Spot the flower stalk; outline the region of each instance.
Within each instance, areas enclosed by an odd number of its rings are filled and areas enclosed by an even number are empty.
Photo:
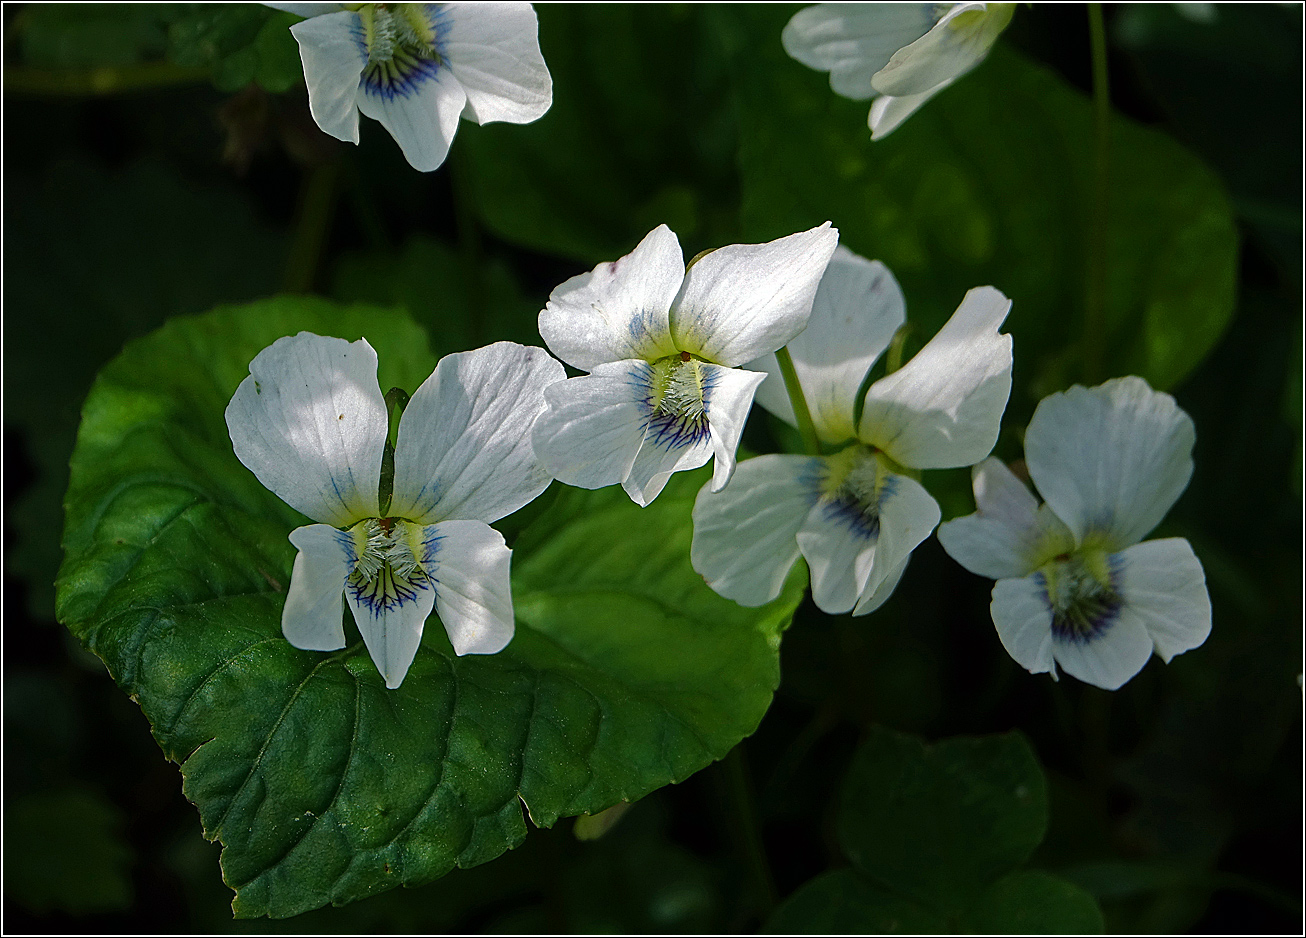
[[[818,456],[822,454],[818,436],[808,407],[790,354],[787,347],[782,347],[775,353],[783,377],[786,390],[795,415],[798,428],[808,454]]]
[[[1101,381],[1106,318],[1105,313],[1107,266],[1107,246],[1109,211],[1109,135],[1110,107],[1108,69],[1104,21],[1100,3],[1089,3],[1088,10],[1092,64],[1094,116],[1094,157],[1092,199],[1087,246],[1087,263],[1085,287],[1085,328],[1084,335],[1085,379],[1090,383]]]

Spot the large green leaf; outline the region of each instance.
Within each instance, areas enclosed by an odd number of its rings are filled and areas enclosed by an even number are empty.
[[[101,373],[85,405],[66,503],[65,558],[57,588],[58,617],[105,662],[116,681],[140,704],[165,755],[181,764],[186,795],[198,806],[206,835],[223,841],[222,865],[239,916],[287,916],[331,902],[337,904],[490,860],[526,837],[523,803],[538,826],[636,798],[707,766],[756,728],[778,682],[778,637],[802,594],[797,577],[771,607],[747,611],[711,593],[689,566],[690,510],[705,473],[681,474],[649,509],[637,509],[620,490],[564,491],[517,539],[513,561],[518,634],[500,655],[456,658],[434,618],[402,688],[388,692],[360,642],[332,655],[296,650],[280,637],[279,618],[294,553],[285,535],[304,519],[263,488],[232,454],[222,411],[255,354],[277,337],[303,329],[350,338],[365,334],[379,352],[382,385],[414,390],[434,365],[421,332],[400,313],[300,299],[280,299],[173,322],[132,344]]]
[[[1047,821],[1046,782],[1033,752],[1019,734],[949,738],[929,747],[917,738],[877,728],[859,748],[844,783],[839,818],[840,840],[853,864],[881,884],[943,909],[962,909],[969,905],[989,883],[1026,860],[1043,838]]]
[[[765,240],[831,219],[841,229],[841,244],[887,263],[903,284],[911,320],[926,338],[938,328],[971,286],[992,283],[1014,299],[1008,326],[1017,340],[1018,377],[1036,397],[1088,376],[1081,372],[1087,235],[1090,226],[1094,151],[1091,102],[1055,75],[1000,47],[981,67],[936,97],[887,138],[872,143],[866,124],[868,104],[840,98],[830,90],[827,77],[786,57],[778,39],[790,9],[765,7],[721,13],[724,26],[735,32],[733,57],[740,111],[744,233],[747,240]],[[1182,379],[1214,347],[1233,310],[1238,241],[1228,203],[1216,178],[1202,163],[1166,135],[1119,116],[1111,123],[1108,271],[1104,366],[1109,374],[1135,373],[1164,388]]]

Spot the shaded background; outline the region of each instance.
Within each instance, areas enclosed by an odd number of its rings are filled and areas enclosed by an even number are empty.
[[[629,248],[662,220],[679,232],[688,257],[705,247],[761,237],[747,81],[764,64],[787,90],[829,101],[830,114],[864,136],[865,105],[834,100],[824,79],[778,52],[788,8],[541,7],[541,47],[556,81],[553,110],[532,127],[461,125],[449,162],[434,174],[415,173],[379,126],[365,120],[358,149],[323,137],[310,121],[286,16],[250,6],[246,20],[214,19],[204,6],[4,6],[5,927],[12,931],[754,930],[769,904],[747,859],[748,822],[737,815],[720,765],[645,798],[601,841],[578,843],[565,820],[492,863],[437,882],[283,922],[232,922],[216,856],[137,708],[52,617],[63,491],[81,402],[100,366],[167,318],[288,290],[407,306],[441,354],[506,338],[538,345],[534,319],[553,285]],[[932,737],[1022,729],[1049,774],[1052,821],[1035,863],[1091,888],[1115,931],[1300,931],[1302,713],[1301,10],[1269,5],[1220,6],[1207,22],[1165,7],[1107,6],[1113,103],[1119,112],[1170,134],[1218,174],[1237,219],[1240,242],[1236,308],[1217,345],[1171,390],[1198,426],[1194,482],[1157,534],[1188,537],[1206,568],[1215,616],[1210,641],[1166,667],[1155,661],[1118,693],[1026,674],[1000,648],[987,613],[989,583],[964,572],[927,540],[888,606],[869,618],[827,617],[805,603],[783,642],[783,686],[745,753],[775,892],[780,898],[842,859],[831,828],[838,782],[864,729],[877,724]],[[1083,7],[1020,8],[1002,41],[1086,91],[1090,58]],[[1017,378],[999,456],[1019,455],[1016,432],[1068,353],[1014,319]],[[970,511],[963,473],[926,476],[949,515]],[[776,448],[784,430],[755,415],[744,442],[756,452]],[[950,310],[915,305],[906,275],[908,318],[920,307],[927,337]],[[890,138],[899,147],[945,103],[943,95]]]

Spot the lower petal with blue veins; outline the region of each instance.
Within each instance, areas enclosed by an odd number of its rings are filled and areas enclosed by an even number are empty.
[[[854,445],[825,460],[821,500],[813,507],[798,534],[798,543],[811,571],[813,600],[822,610],[835,615],[860,609],[862,615],[878,607],[888,595],[878,589],[899,577],[912,550],[929,535],[939,520],[939,507],[919,483],[903,475],[889,471],[872,448]]]
[[[386,519],[369,519],[348,532],[362,549],[354,549],[358,559],[344,586],[344,594],[369,653],[389,688],[396,688],[401,684],[417,652],[425,622],[436,603],[436,582],[428,573],[428,566],[438,547],[438,539],[425,528],[402,520]]]

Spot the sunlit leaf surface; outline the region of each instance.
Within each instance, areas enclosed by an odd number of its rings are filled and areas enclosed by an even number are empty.
[[[372,307],[340,308],[321,301],[281,299],[174,322],[130,347],[103,371],[88,399],[73,461],[58,614],[141,706],[165,755],[181,764],[186,794],[199,808],[206,835],[223,841],[223,877],[236,891],[236,914],[284,916],[440,876],[496,857],[526,837],[524,809],[538,826],[635,798],[700,770],[756,729],[779,679],[778,638],[802,592],[796,580],[772,606],[747,611],[712,594],[689,567],[690,507],[705,474],[683,474],[649,509],[637,509],[620,490],[563,492],[516,540],[514,584],[518,629],[510,648],[498,655],[455,658],[434,616],[403,687],[388,692],[360,641],[334,654],[297,651],[280,635],[280,614],[294,553],[285,535],[303,520],[262,487],[232,454],[222,411],[254,354],[277,337],[304,329],[352,338],[365,334],[379,352],[382,385],[414,390],[434,365],[423,336],[405,316]]]

